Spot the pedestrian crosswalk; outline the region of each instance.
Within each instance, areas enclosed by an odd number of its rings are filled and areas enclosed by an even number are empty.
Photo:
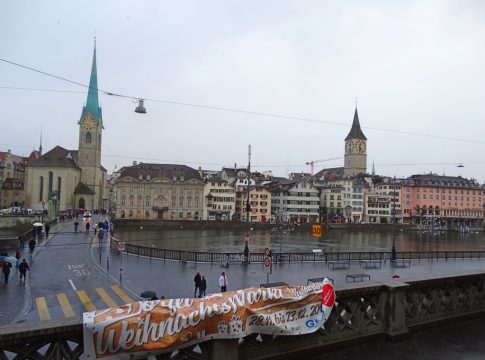
[[[78,290],[68,293],[57,293],[55,297],[51,297],[47,298],[43,296],[35,297],[35,309],[39,320],[45,320],[58,319],[64,317],[66,318],[78,316],[87,311],[93,311],[118,306],[135,301],[118,285],[112,285],[108,290],[100,287],[88,290]]]

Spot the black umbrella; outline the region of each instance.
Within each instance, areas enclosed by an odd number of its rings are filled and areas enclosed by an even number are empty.
[[[146,291],[145,291],[140,294],[140,295],[142,298],[151,299],[157,298],[157,296],[155,292],[150,290]]]

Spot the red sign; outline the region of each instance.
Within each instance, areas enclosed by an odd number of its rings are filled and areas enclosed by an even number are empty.
[[[121,251],[125,251],[126,246],[125,242],[118,242],[118,251],[123,252]]]

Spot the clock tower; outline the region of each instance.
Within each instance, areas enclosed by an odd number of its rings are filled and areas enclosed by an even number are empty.
[[[75,191],[76,206],[80,208],[93,209],[97,209],[102,208],[102,196],[104,188],[105,175],[106,171],[101,165],[102,130],[103,130],[102,112],[99,105],[98,94],[96,56],[96,43],[94,49],[90,79],[86,104],[83,108],[79,123],[79,139],[78,164],[81,169],[81,173],[80,180]]]
[[[353,176],[366,173],[366,165],[367,161],[366,150],[366,145],[367,139],[363,133],[360,126],[357,108],[356,107],[353,122],[351,129],[345,140],[344,172],[344,175],[349,176]]]

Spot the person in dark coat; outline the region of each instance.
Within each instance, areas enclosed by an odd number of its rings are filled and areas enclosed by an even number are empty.
[[[29,242],[29,246],[30,254],[33,254],[36,244],[36,242],[34,238],[32,238]]]
[[[49,235],[50,229],[50,224],[47,222],[46,222],[44,227],[45,229],[46,238],[47,240]]]
[[[12,266],[10,262],[4,261],[3,264],[2,270],[4,275],[5,283],[6,284],[8,284],[8,281],[10,273],[11,266]]]
[[[24,281],[25,283],[26,276],[26,272],[31,270],[30,269],[28,263],[27,264],[26,259],[22,259],[24,260],[19,265],[20,279],[21,282],[23,277]]]
[[[197,295],[197,291],[199,290],[200,291],[201,280],[201,276],[199,272],[197,272],[194,278],[195,288],[194,293],[194,297],[198,296]]]
[[[207,282],[206,281],[205,276],[202,276],[201,279],[199,294],[199,298],[206,295]]]

